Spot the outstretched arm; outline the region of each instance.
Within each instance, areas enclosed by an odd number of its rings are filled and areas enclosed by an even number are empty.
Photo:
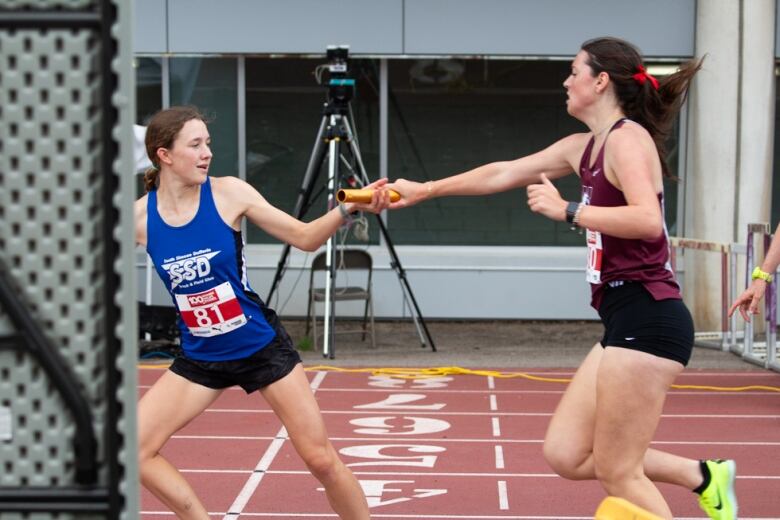
[[[765,293],[768,284],[766,280],[758,278],[753,280],[751,284],[733,303],[729,311],[729,316],[733,315],[734,312],[738,307],[743,317],[746,321],[750,321],[750,314],[758,314],[758,305]],[[773,276],[780,264],[780,224],[778,224],[768,252],[760,268],[760,270]]]
[[[254,188],[244,181],[233,177],[226,177],[219,180],[220,197],[235,209],[238,217],[245,216],[251,222],[276,238],[304,251],[314,251],[327,241],[344,222],[342,211],[336,207],[317,219],[307,222],[303,222],[273,206]],[[365,211],[377,214],[389,206],[389,194],[385,188],[388,179],[380,179],[366,187],[375,189],[370,203],[346,203],[343,208],[349,213],[356,211]]]
[[[539,182],[541,173],[545,172],[550,178],[558,178],[574,171],[588,134],[573,134],[538,152],[512,161],[503,161],[486,164],[460,174],[432,181],[422,183],[399,179],[386,186],[402,194],[398,202],[389,204],[391,209],[401,208],[414,205],[425,200],[436,197],[463,195],[483,195],[501,192]]]

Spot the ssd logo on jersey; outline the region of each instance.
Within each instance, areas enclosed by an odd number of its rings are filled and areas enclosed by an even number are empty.
[[[171,289],[175,289],[179,285],[184,282],[190,282],[200,278],[203,278],[209,275],[211,271],[210,259],[211,259],[222,251],[216,251],[171,262],[163,264],[161,267],[169,274],[171,282]]]

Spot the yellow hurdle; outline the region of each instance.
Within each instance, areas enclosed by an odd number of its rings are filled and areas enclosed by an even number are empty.
[[[649,512],[642,508],[624,499],[610,496],[604,499],[599,506],[595,514],[594,520],[663,520],[662,518]]]

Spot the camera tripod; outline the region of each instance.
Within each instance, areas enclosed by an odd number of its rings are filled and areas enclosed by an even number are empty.
[[[345,96],[330,96],[324,106],[323,115],[312,152],[306,169],[293,212],[296,219],[302,219],[312,202],[312,194],[326,155],[328,159],[328,175],[327,180],[328,208],[333,208],[337,204],[336,195],[341,183],[340,166],[342,161],[349,167],[349,162],[342,154],[342,147],[345,143],[357,167],[358,178],[354,181],[364,186],[369,183],[356,138],[350,124],[351,108]],[[405,303],[409,308],[423,348],[428,344],[435,353],[436,348],[421,313],[385,225],[378,213],[376,218],[380,231],[391,257],[391,266],[397,274]],[[326,278],[323,347],[323,357],[335,358],[335,324],[334,299],[332,294],[336,273],[336,248],[331,237],[326,242],[326,269],[328,273]],[[270,301],[283,275],[291,245],[285,243],[266,302]]]

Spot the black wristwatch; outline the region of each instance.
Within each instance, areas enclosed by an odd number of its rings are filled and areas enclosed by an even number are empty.
[[[566,209],[566,222],[570,224],[574,224],[574,219],[577,211],[579,207],[580,203],[572,201],[573,202],[568,202]]]

